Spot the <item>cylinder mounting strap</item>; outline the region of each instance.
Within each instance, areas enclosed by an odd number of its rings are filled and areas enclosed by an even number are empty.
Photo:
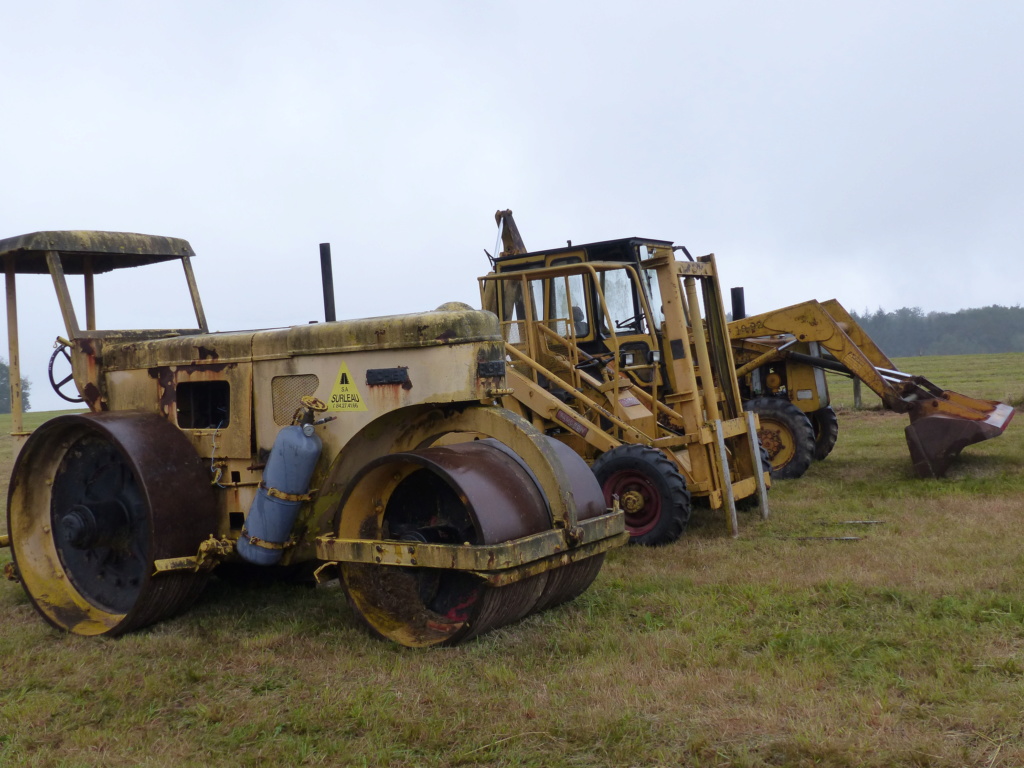
[[[288,541],[281,543],[267,541],[250,535],[246,528],[242,527],[241,536],[248,541],[248,543],[254,546],[270,550],[283,550],[297,545],[294,537],[290,537]]]
[[[259,488],[266,491],[267,495],[271,497],[286,501],[295,502],[302,502],[311,500],[317,491],[315,488],[304,494],[289,494],[278,489],[268,486],[264,483],[260,481]]]

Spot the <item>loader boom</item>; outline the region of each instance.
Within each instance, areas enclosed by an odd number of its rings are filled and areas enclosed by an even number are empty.
[[[825,302],[809,301],[730,322],[729,331],[740,365],[737,374],[752,394],[766,394],[787,399],[809,413],[828,405],[827,387],[823,376],[814,377],[814,369],[832,370],[858,379],[877,394],[887,409],[910,415],[910,424],[905,430],[915,472],[922,477],[941,477],[965,446],[996,437],[1006,429],[1014,413],[1012,406],[945,390],[923,377],[900,371],[843,306],[834,299]],[[797,381],[809,382],[803,388]]]

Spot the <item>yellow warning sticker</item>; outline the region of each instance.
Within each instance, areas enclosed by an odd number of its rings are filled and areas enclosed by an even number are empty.
[[[328,411],[368,411],[366,405],[362,398],[346,364],[342,362],[335,380],[328,405]]]

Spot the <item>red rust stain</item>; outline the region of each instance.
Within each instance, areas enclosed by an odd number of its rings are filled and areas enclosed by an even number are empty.
[[[239,512],[243,510],[241,499],[240,489],[236,487],[230,488],[227,500],[227,509],[228,513]]]
[[[402,390],[407,390],[412,388],[411,381],[401,385],[397,384],[376,385],[369,388],[369,393],[368,397],[372,402],[375,408],[382,412],[393,410],[401,406],[404,400]]]

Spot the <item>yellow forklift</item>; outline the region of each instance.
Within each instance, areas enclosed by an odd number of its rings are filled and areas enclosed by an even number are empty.
[[[714,255],[676,261],[677,246],[668,241],[632,238],[527,252],[510,211],[499,211],[495,217],[502,230],[503,251],[492,260],[492,273],[480,278],[483,307],[498,315],[505,341],[508,387],[501,404],[532,422],[538,429],[573,448],[591,464],[609,504],[619,503],[634,544],[664,544],[679,538],[689,520],[693,498],[725,513],[730,532],[738,534],[737,503],[757,506],[767,518],[768,466],[758,444],[756,415],[744,411],[729,340]]]

